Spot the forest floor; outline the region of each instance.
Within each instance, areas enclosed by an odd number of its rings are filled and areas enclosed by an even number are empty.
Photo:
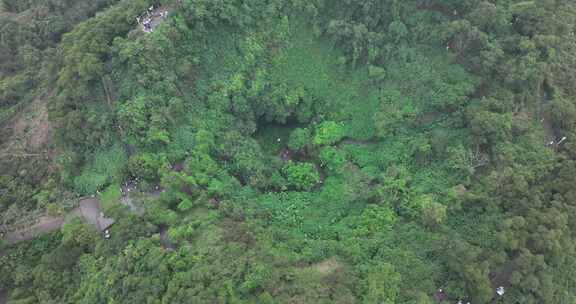
[[[27,112],[27,115],[22,116],[15,122],[14,129],[14,135],[25,140],[26,146],[33,149],[37,149],[49,143],[51,130],[51,125],[48,116],[47,101],[51,95],[49,93],[47,96],[36,98],[30,105]]]
[[[504,287],[506,290],[512,286],[512,276],[515,270],[515,266],[511,263],[507,263],[499,272],[497,272],[490,274],[490,280],[492,287],[494,291],[500,287]],[[497,303],[499,296],[494,292],[494,297],[491,303]]]
[[[335,259],[337,258],[331,258],[312,265],[311,268],[323,275],[327,275],[332,273],[341,268],[342,268],[342,265]]]
[[[131,212],[139,216],[143,215],[145,211],[142,207],[134,203],[134,199],[132,194],[137,192],[137,182],[132,180],[122,184],[121,189],[122,195],[120,199],[120,204],[121,204],[129,208]],[[162,190],[158,189],[151,193],[151,197],[158,197]]]
[[[53,155],[49,149],[52,129],[48,116],[47,103],[53,93],[49,92],[38,97],[25,107],[23,111],[11,120],[4,128],[8,129],[7,137],[0,146],[0,154],[21,157],[42,157],[51,158]]]

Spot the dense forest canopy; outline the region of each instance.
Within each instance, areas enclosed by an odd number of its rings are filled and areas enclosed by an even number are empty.
[[[51,0],[0,0],[0,233],[7,238],[0,242],[0,304],[5,296],[12,303],[454,303],[576,303],[576,101],[576,2],[565,0],[524,1],[512,0],[109,0],[83,1]],[[110,230],[102,233],[86,222],[69,217],[85,197],[97,198],[103,215],[116,219]],[[9,238],[45,219],[63,219],[64,224],[15,243]]]

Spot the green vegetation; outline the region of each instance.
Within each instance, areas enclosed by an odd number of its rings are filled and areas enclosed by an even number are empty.
[[[576,4],[566,1],[349,0],[345,1],[258,0],[250,1],[217,0],[0,1],[0,204],[0,229],[10,229],[39,214],[64,215],[78,196],[95,196],[115,223],[107,239],[79,221],[68,222],[60,231],[14,245],[0,244],[0,283],[13,303],[435,303],[440,296],[450,303],[576,303],[576,217],[574,185],[576,174],[575,46]],[[144,33],[135,20],[153,4],[171,11],[151,33]],[[500,297],[495,289],[502,286],[506,292]]]
[[[294,151],[298,151],[303,149],[308,145],[309,145],[311,140],[311,136],[310,131],[306,128],[295,128],[290,134],[288,145],[289,148]]]
[[[99,199],[102,206],[102,208],[106,213],[111,210],[116,206],[117,206],[120,200],[122,195],[121,192],[121,188],[117,185],[113,184],[109,186],[100,194]]]
[[[310,190],[315,184],[319,182],[320,177],[314,165],[309,163],[290,163],[284,167],[283,171],[286,177],[286,180],[289,186],[293,186],[295,189],[302,190]]]

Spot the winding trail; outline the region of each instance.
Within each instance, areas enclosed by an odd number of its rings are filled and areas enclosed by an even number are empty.
[[[558,131],[558,130],[554,128],[552,114],[549,110],[546,109],[547,105],[552,102],[553,98],[552,94],[548,86],[545,82],[542,86],[540,96],[541,94],[540,102],[538,106],[538,116],[544,132],[545,145],[554,149],[558,148],[558,141],[562,135]]]
[[[172,251],[175,250],[175,245],[169,240],[168,231],[168,227],[164,226],[163,225],[160,229],[159,233],[160,235],[160,240],[162,248],[163,248],[168,251]]]
[[[14,244],[23,241],[32,239],[40,235],[58,230],[59,230],[64,223],[66,218],[62,217],[42,216],[37,221],[35,224],[31,226],[24,229],[19,230],[6,233],[3,239],[8,245]]]
[[[341,145],[349,145],[366,146],[371,144],[378,143],[378,141],[376,140],[358,140],[350,138],[347,138],[338,143],[339,147]]]
[[[6,304],[7,302],[7,297],[8,295],[6,290],[4,290],[0,289],[0,304]]]
[[[74,209],[66,216],[42,216],[36,220],[35,224],[32,225],[23,229],[7,232],[2,238],[3,241],[9,245],[24,241],[33,239],[41,235],[57,231],[63,226],[68,219],[79,217],[94,227],[101,232],[109,228],[114,223],[113,219],[104,217],[100,210],[100,203],[98,199],[94,198],[85,198],[80,200],[78,207]]]

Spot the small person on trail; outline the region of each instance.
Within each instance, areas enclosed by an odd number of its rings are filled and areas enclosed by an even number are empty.
[[[160,4],[156,3],[147,8],[144,13],[137,17],[138,24],[142,24],[142,28],[145,33],[151,33],[156,26],[159,22],[158,18],[162,19],[166,19],[168,16],[168,10],[162,8]]]
[[[437,303],[441,303],[447,299],[447,296],[443,289],[439,288],[434,294],[434,298]]]
[[[151,24],[149,19],[148,19],[143,23],[144,29],[144,31],[147,32],[151,32],[152,28],[151,30]]]

